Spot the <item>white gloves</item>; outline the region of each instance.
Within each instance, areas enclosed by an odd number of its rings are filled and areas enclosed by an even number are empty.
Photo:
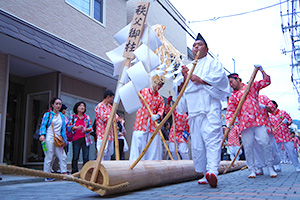
[[[152,115],[151,118],[154,122],[155,121],[159,119],[160,119],[160,115],[156,114],[158,115]]]
[[[262,109],[266,109],[266,105],[262,104],[259,104],[260,108]]]
[[[257,68],[261,71],[263,71],[263,69],[261,65],[260,64],[256,64],[253,66]]]
[[[288,121],[285,117],[282,122],[285,124],[289,123],[288,122]]]

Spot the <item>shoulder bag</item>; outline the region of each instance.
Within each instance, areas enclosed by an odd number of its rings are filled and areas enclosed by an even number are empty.
[[[51,113],[49,113],[50,121],[51,119],[51,124],[53,132],[54,139],[54,143],[56,147],[62,147],[66,146],[66,145],[62,137],[63,136],[57,136],[57,137],[55,136],[54,127],[53,125]]]

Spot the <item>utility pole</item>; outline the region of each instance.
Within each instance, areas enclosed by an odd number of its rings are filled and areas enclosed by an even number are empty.
[[[283,51],[284,54],[289,53],[290,53],[291,59],[291,78],[294,88],[296,91],[298,95],[298,103],[300,106],[300,73],[299,74],[300,68],[300,58],[299,54],[300,44],[300,33],[299,29],[300,25],[298,24],[299,18],[300,20],[299,13],[299,8],[300,4],[299,1],[293,0],[290,1],[292,2],[288,1],[285,6],[284,3],[281,8],[280,15],[281,13],[282,22],[281,26],[283,34],[287,36],[286,37],[290,39],[290,43],[288,49]],[[298,110],[300,110],[300,107],[299,105]]]
[[[232,59],[234,63],[234,74],[236,72],[235,69],[235,59],[233,57]]]

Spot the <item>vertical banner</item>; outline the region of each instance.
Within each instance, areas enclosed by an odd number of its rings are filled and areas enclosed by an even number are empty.
[[[135,58],[134,54],[132,52],[138,47],[140,39],[142,35],[144,25],[149,6],[149,2],[138,2],[138,4],[135,10],[128,37],[126,43],[124,52],[123,57],[133,59]]]

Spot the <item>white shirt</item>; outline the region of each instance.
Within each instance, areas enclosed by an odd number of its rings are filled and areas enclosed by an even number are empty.
[[[178,105],[177,111],[180,113],[187,112],[192,116],[201,113],[207,113],[210,109],[211,104],[215,102],[219,102],[226,99],[226,97],[231,95],[231,90],[228,79],[221,63],[217,60],[206,56],[206,57],[199,59],[193,73],[199,77],[204,81],[210,85],[199,84],[189,81],[186,89]],[[177,96],[179,93],[177,90],[179,85],[183,82],[184,78],[181,72],[173,82],[173,86]],[[194,65],[190,64],[186,66],[190,69]]]
[[[60,115],[58,114],[59,115],[54,115],[52,119],[54,130],[56,136],[61,136],[62,120]],[[51,123],[50,122],[50,126],[47,129],[47,137],[49,137],[49,136],[53,138],[53,131]]]

